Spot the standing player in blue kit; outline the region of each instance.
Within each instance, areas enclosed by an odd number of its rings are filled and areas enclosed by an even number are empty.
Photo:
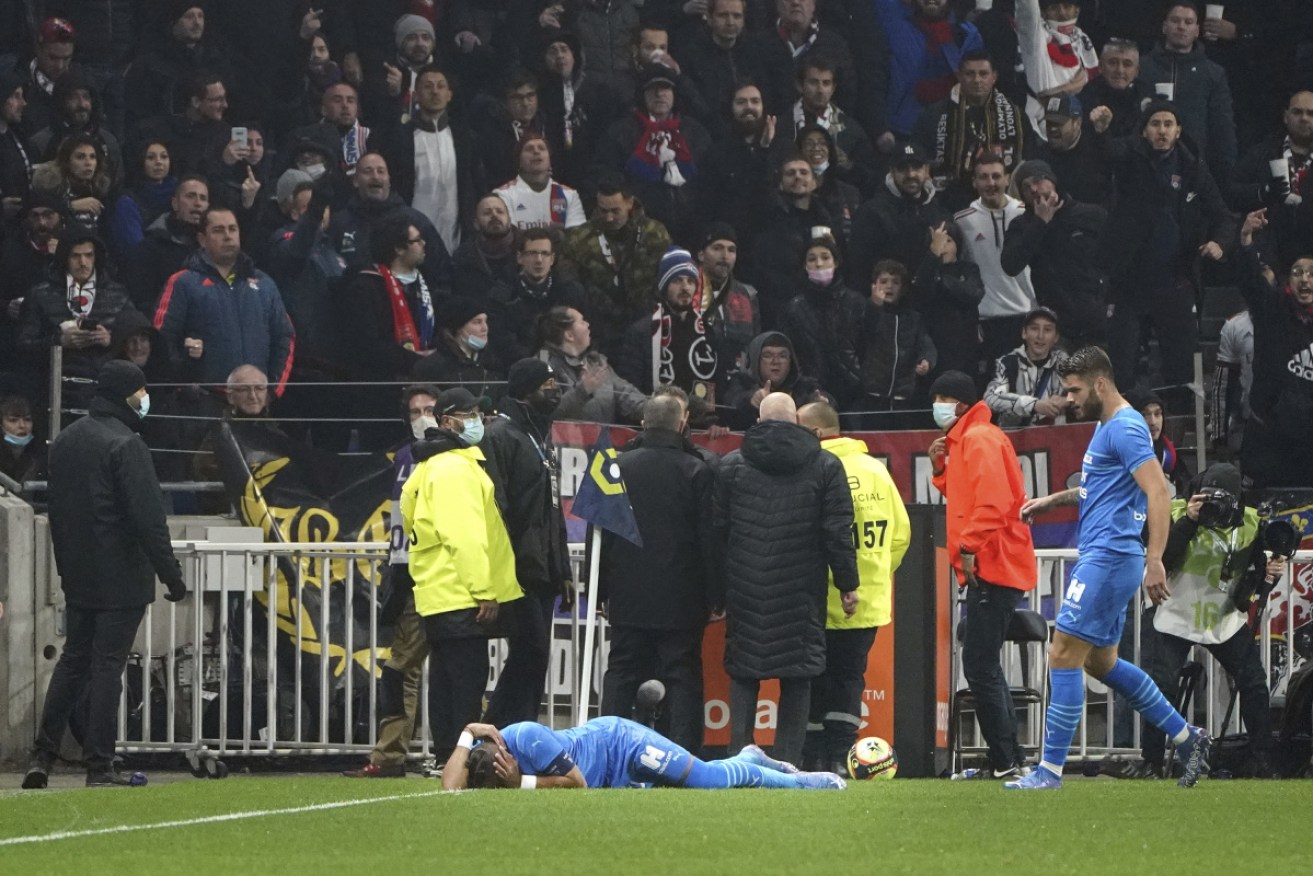
[[[1057,368],[1075,419],[1099,421],[1083,460],[1080,487],[1028,501],[1022,508],[1022,519],[1030,522],[1040,514],[1064,505],[1079,504],[1078,555],[1058,616],[1050,654],[1050,701],[1047,712],[1046,735],[1041,764],[1028,776],[1005,784],[1005,789],[1061,789],[1063,765],[1085,706],[1084,671],[1125,696],[1135,709],[1173,740],[1185,771],[1177,784],[1191,788],[1206,769],[1210,740],[1205,730],[1189,725],[1142,669],[1117,657],[1128,602],[1142,586],[1156,605],[1169,595],[1162,558],[1171,521],[1167,482],[1155,455],[1145,420],[1123,399],[1114,382],[1112,365],[1104,350],[1086,346]],[[1147,524],[1147,548],[1141,538]]]

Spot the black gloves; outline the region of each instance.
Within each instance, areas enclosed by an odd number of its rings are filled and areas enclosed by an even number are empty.
[[[171,602],[178,602],[184,599],[188,592],[184,581],[180,578],[165,582],[167,590],[165,598]]]

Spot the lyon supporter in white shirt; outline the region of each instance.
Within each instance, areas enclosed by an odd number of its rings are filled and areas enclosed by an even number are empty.
[[[531,136],[520,144],[517,178],[498,187],[495,191],[506,203],[512,224],[520,228],[545,227],[571,228],[585,224],[586,218],[579,195],[574,189],[554,181],[551,176],[551,154],[547,142],[539,136]]]

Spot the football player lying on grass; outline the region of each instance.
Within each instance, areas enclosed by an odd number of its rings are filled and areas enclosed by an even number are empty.
[[[709,789],[748,787],[819,789],[845,789],[845,781],[833,772],[800,772],[795,766],[769,758],[758,746],[750,745],[729,759],[704,761],[642,724],[616,717],[601,717],[559,732],[534,722],[514,723],[500,730],[488,724],[468,724],[442,773],[443,789],[488,788],[645,788],[657,786]]]

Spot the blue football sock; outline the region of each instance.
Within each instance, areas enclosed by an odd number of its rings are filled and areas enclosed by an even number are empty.
[[[790,775],[735,758],[707,761],[695,760],[682,787],[704,789],[719,789],[745,787],[787,788],[802,788],[795,776]]]
[[[1127,698],[1130,703],[1148,722],[1164,732],[1175,741],[1187,727],[1187,722],[1165,697],[1155,683],[1142,669],[1120,658],[1102,681]]]
[[[1046,714],[1046,732],[1042,759],[1044,764],[1056,767],[1055,773],[1060,776],[1073,738],[1083,713],[1085,705],[1084,674],[1082,669],[1050,669],[1050,700]]]

